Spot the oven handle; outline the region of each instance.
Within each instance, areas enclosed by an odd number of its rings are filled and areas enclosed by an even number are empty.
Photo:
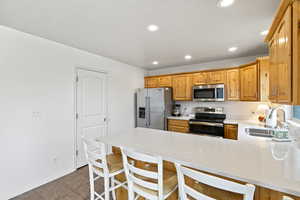
[[[219,127],[223,127],[225,126],[221,123],[217,123],[203,122],[198,122],[190,121],[189,124],[201,125],[210,126]]]

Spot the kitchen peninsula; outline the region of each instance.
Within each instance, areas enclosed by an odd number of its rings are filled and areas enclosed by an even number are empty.
[[[298,200],[300,195],[300,171],[299,169],[300,145],[296,143],[276,143],[269,139],[248,136],[244,130],[250,125],[239,123],[239,141],[229,140],[219,138],[202,136],[196,136],[189,134],[183,134],[152,129],[138,128],[127,131],[117,136],[97,137],[97,141],[117,147],[123,147],[132,149],[136,151],[156,155],[160,155],[167,163],[167,167],[172,167],[172,163],[176,162],[205,172],[240,182],[249,183],[256,185],[255,200],[275,199],[281,199],[284,194]],[[231,195],[233,194],[222,194],[212,190],[206,190],[215,194],[230,196],[230,200],[240,199]],[[126,195],[119,192],[123,199]],[[117,153],[116,147],[114,152]]]

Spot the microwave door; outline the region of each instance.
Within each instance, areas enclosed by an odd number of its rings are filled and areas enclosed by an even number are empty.
[[[194,92],[194,100],[199,101],[214,101],[216,97],[216,92],[215,88],[204,88],[206,89],[202,88],[204,89],[195,89]]]

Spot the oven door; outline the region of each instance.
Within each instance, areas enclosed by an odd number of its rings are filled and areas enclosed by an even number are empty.
[[[189,122],[190,128],[190,132],[196,134],[200,134],[214,136],[224,137],[224,125],[221,123],[206,122],[196,121],[191,121]]]

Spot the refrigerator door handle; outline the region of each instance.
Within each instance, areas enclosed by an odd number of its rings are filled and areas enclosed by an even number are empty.
[[[146,98],[148,99],[148,127],[152,126],[151,125],[151,116],[150,103],[150,97]]]
[[[167,117],[166,110],[164,110],[163,114],[164,126],[164,130],[167,130]]]
[[[149,113],[148,106],[148,98],[146,95],[145,100],[145,114],[146,126],[148,129],[148,111]]]

